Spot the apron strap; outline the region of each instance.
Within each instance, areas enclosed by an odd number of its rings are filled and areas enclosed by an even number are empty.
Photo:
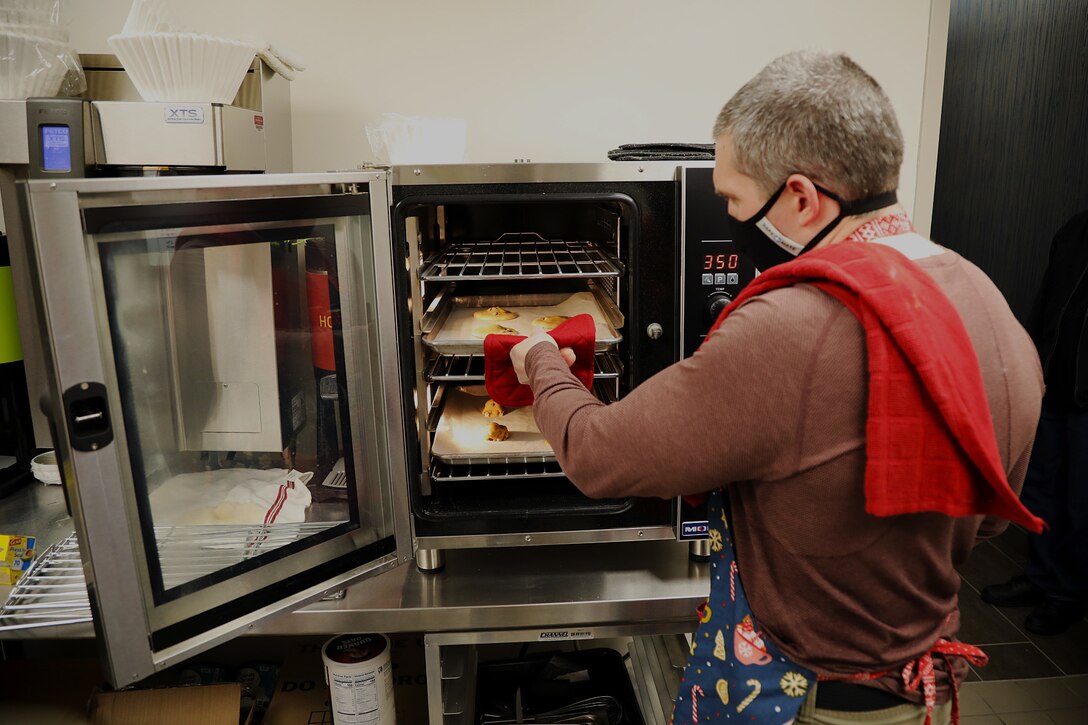
[[[951,681],[952,700],[951,725],[960,725],[958,686],[949,656],[961,656],[976,666],[986,666],[989,657],[979,648],[966,643],[956,642],[941,638],[928,650],[918,657],[906,663],[901,672],[902,681],[907,691],[917,691],[921,687],[926,710],[925,725],[932,725],[932,713],[936,705],[936,683],[933,656],[938,655],[945,661]],[[864,681],[877,679],[886,675],[890,671],[886,671],[841,676],[835,675],[819,675],[817,680],[830,681]]]

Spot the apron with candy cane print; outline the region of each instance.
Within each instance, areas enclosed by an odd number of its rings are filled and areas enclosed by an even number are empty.
[[[672,725],[694,725],[698,723],[757,723],[761,725],[784,725],[794,719],[815,676],[813,672],[792,662],[771,642],[764,638],[749,606],[737,567],[727,520],[723,508],[723,492],[719,490],[709,493],[709,521],[711,549],[711,594],[699,610],[701,624],[693,636],[691,654],[682,679],[673,714]]]

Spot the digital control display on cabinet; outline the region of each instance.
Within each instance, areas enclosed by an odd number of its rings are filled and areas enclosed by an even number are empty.
[[[754,277],[755,270],[750,260],[740,252],[735,241],[736,222],[729,217],[726,204],[715,193],[711,167],[685,167],[682,200],[682,281],[681,288],[682,324],[681,355],[686,357],[694,353],[721,312]]]
[[[704,254],[702,270],[707,271],[713,271],[734,270],[738,268],[739,264],[739,254]]]
[[[70,128],[65,125],[41,125],[40,132],[42,170],[48,172],[67,173],[72,171],[71,152],[71,141]]]

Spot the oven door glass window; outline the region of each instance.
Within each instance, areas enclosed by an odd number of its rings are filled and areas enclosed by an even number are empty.
[[[385,430],[376,335],[374,270],[352,260],[371,243],[368,216],[345,216],[183,226],[133,223],[123,214],[88,235],[98,250],[105,317],[123,418],[123,431],[151,592],[156,603],[168,602],[348,534],[348,547],[378,554],[393,548],[393,513],[386,485]]]

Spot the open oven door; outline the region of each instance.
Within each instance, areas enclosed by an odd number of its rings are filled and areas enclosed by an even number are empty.
[[[20,198],[45,339],[52,421],[101,648],[114,686],[128,684],[233,636],[258,620],[300,605],[357,578],[379,573],[410,559],[402,401],[388,215],[388,174],[376,171],[353,173],[29,181]]]

